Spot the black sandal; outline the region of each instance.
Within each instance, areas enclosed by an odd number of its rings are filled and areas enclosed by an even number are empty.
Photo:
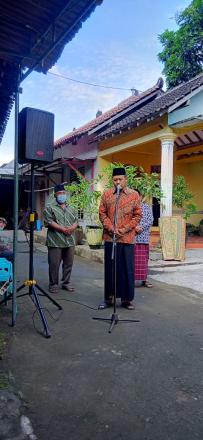
[[[135,306],[131,303],[129,302],[123,302],[121,303],[121,307],[122,307],[128,310],[135,310]]]

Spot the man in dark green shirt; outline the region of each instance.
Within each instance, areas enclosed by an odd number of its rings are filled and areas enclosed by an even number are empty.
[[[51,204],[47,206],[44,212],[45,224],[48,228],[47,235],[47,240],[46,242],[48,249],[49,279],[49,291],[52,293],[57,293],[59,288],[59,268],[62,260],[63,261],[62,272],[62,289],[72,292],[75,290],[70,284],[70,278],[73,264],[75,243],[74,231],[77,227],[77,218],[74,210],[67,203],[67,195],[63,183],[55,186],[54,192],[55,197],[55,201]]]

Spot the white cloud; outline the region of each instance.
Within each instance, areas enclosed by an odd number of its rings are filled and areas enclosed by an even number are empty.
[[[147,53],[153,52],[158,53],[156,48],[157,42],[153,37],[150,41],[146,40],[132,42],[131,46],[111,41],[108,47],[97,46],[97,50],[93,45],[90,52],[89,47],[81,43],[79,52],[81,55],[80,60],[75,57],[74,62],[69,64],[69,53],[66,55],[62,65],[59,63],[52,68],[51,72],[84,81],[116,87],[123,87],[130,90],[117,90],[105,88],[94,87],[60,78],[49,74],[45,75],[34,73],[23,82],[23,93],[20,97],[20,109],[24,107],[31,107],[38,108],[55,113],[55,138],[61,137],[70,131],[75,127],[77,128],[94,118],[98,109],[105,111],[110,109],[131,94],[130,88],[134,87],[142,91],[153,86],[156,82],[161,73],[158,61],[154,61],[153,56],[146,56]],[[13,130],[14,122],[11,129],[10,119],[7,129],[7,136],[3,139],[4,151],[12,151],[7,158],[12,159],[12,154],[13,148],[6,145],[11,143],[9,136]],[[6,161],[2,158],[2,163]]]
[[[10,145],[0,145],[0,166],[6,163],[9,163],[12,159],[13,161],[14,155],[14,147],[13,147]]]
[[[56,113],[59,124],[56,120],[56,137],[62,136],[75,127],[76,128],[94,118],[98,109],[105,111],[110,109],[131,94],[130,88],[135,87],[142,91],[153,86],[161,74],[160,67],[158,61],[152,64],[151,59],[141,58],[137,55],[134,47],[130,48],[120,44],[110,43],[109,47],[101,50],[94,54],[94,47],[88,57],[83,47],[83,61],[73,68],[56,65],[51,71],[52,72],[80,80],[115,87],[120,87],[129,88],[127,91],[92,87],[87,85],[72,82],[65,79],[49,75],[47,79],[47,86],[42,92],[46,101],[51,102],[50,109]],[[157,45],[156,41],[152,39],[148,44],[148,48]],[[61,132],[62,121],[67,121],[67,127]],[[55,90],[50,100],[50,89]],[[82,63],[86,57],[86,64]]]

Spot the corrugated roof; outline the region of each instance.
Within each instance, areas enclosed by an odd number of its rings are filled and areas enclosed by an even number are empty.
[[[45,73],[54,65],[60,56],[65,45],[72,40],[81,27],[83,22],[87,19],[94,10],[97,5],[102,3],[102,0],[22,0],[18,1],[14,0],[0,0],[0,141],[2,139],[6,125],[14,100],[14,95],[19,79],[19,64],[25,71],[25,68],[31,69]]]
[[[69,142],[72,142],[72,140],[83,135],[87,133],[93,129],[99,126],[124,110],[129,108],[135,104],[141,103],[145,98],[153,95],[157,96],[162,90],[163,81],[159,79],[157,83],[151,88],[143,92],[138,95],[133,95],[129,97],[121,102],[116,106],[82,126],[76,129],[59,139],[55,143],[55,147],[57,148]]]
[[[153,119],[168,112],[169,107],[170,107],[188,95],[193,91],[197,89],[203,85],[203,73],[188,81],[164,93],[160,96],[156,97],[153,101],[143,106],[139,109],[131,112],[128,116],[119,118],[119,121],[112,123],[110,127],[106,128],[98,135],[98,139],[111,136],[112,134],[116,134],[134,127],[143,123],[147,120]]]

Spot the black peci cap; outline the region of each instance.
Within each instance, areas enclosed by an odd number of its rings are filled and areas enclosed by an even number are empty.
[[[116,167],[118,168],[114,168],[113,171],[112,175],[113,177],[118,175],[122,175],[124,176],[126,175],[126,171],[124,167]]]
[[[65,191],[64,184],[57,184],[54,188],[54,192],[56,193],[61,191]]]

